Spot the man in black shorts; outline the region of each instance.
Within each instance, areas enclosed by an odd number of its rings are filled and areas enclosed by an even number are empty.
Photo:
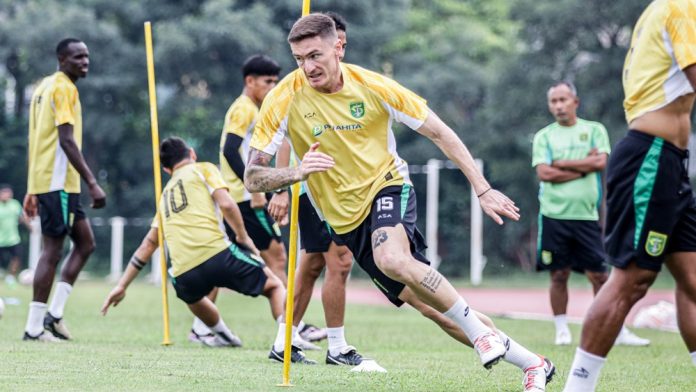
[[[568,300],[568,280],[572,270],[586,275],[595,294],[609,277],[605,264],[606,256],[603,250],[598,210],[601,204],[602,184],[601,172],[605,167],[610,148],[608,133],[601,123],[586,120],[576,117],[579,100],[575,86],[568,82],[557,82],[547,90],[548,107],[556,121],[536,133],[533,145],[533,165],[540,181],[539,199],[540,203],[537,266],[537,271],[551,271],[550,300],[556,328],[555,345],[569,345],[572,339],[566,316]],[[650,341],[637,336],[624,327],[616,342],[618,344],[641,346],[648,345]]]
[[[692,0],[651,1],[636,24],[622,74],[625,97],[624,105],[629,132],[616,146],[608,164],[606,241],[605,246],[609,261],[614,266],[609,279],[596,296],[585,318],[580,345],[576,351],[564,392],[593,392],[597,386],[601,370],[626,317],[635,303],[644,296],[664,264],[676,281],[675,295],[678,325],[692,361],[696,366],[696,205],[687,170],[689,156],[687,146],[691,131],[691,118],[696,93],[696,9]],[[663,370],[647,367],[641,371],[648,377],[653,372]]]
[[[60,69],[54,74],[43,79],[34,92],[30,107],[28,175],[28,189],[24,201],[24,211],[29,218],[40,215],[43,247],[34,276],[33,293],[23,339],[45,341],[67,340],[72,337],[63,321],[63,311],[76,279],[96,246],[91,227],[80,204],[81,178],[87,183],[93,208],[105,207],[106,196],[85,161],[81,153],[82,135],[81,106],[76,81],[87,76],[89,65],[89,52],[86,45],[78,39],[69,38],[61,41],[55,49]],[[50,306],[46,305],[63,249],[63,244],[66,236],[70,237],[74,245],[62,268]]]
[[[231,332],[222,319],[216,306],[207,296],[215,287],[225,287],[253,297],[260,295],[268,297],[273,317],[279,323],[276,339],[269,355],[271,359],[282,362],[285,328],[283,320],[285,291],[283,284],[263,262],[245,228],[238,206],[229,195],[227,185],[223,180],[219,170],[211,163],[197,163],[195,152],[181,139],[172,136],[161,143],[160,152],[162,166],[172,177],[163,190],[153,225],[131,260],[122,278],[106,299],[102,308],[104,316],[111,304],[116,305],[125,297],[126,289],[157,248],[157,228],[161,217],[162,228],[172,266],[169,270],[177,297],[186,303],[193,314],[203,322],[214,333],[214,339],[207,339],[202,342],[211,346],[234,347],[242,346],[241,340]],[[245,250],[228,240],[225,232],[221,229],[218,210],[235,232],[235,241],[251,251]],[[302,352],[293,347],[292,362],[317,363],[305,358]]]

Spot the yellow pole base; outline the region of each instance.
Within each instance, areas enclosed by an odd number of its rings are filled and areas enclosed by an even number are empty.
[[[173,342],[169,341],[170,340],[166,340],[161,343],[162,346],[169,346],[173,345]]]
[[[282,384],[278,384],[275,386],[280,387],[291,387],[295,386],[289,383],[280,383]]]

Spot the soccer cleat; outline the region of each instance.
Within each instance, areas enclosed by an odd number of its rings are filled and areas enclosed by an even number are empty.
[[[506,348],[498,335],[493,332],[488,332],[475,339],[474,343],[474,347],[483,365],[487,369],[491,369],[493,365],[499,362],[506,353]]]
[[[321,349],[319,346],[305,340],[299,335],[296,335],[295,338],[292,343],[293,345],[298,347],[303,350],[312,351],[316,351]]]
[[[44,328],[53,334],[57,338],[63,340],[69,340],[73,338],[69,332],[65,323],[62,318],[57,318],[51,315],[50,312],[47,312],[43,322]]]
[[[26,341],[49,342],[56,343],[62,340],[56,337],[50,332],[46,330],[42,330],[37,336],[33,336],[29,334],[29,333],[25,331],[22,340]]]
[[[200,334],[196,333],[193,329],[191,329],[188,336],[188,340],[191,342],[204,344],[204,341],[210,339],[214,338],[215,335],[212,332],[207,334]]]
[[[315,342],[323,340],[328,337],[328,333],[326,328],[319,328],[311,324],[307,324],[299,331],[299,335],[305,340],[309,342]]]
[[[525,392],[532,392],[545,391],[545,387],[552,379],[555,373],[555,367],[551,361],[541,356],[539,365],[528,368],[524,370],[524,375],[523,380]]]
[[[299,363],[309,365],[315,365],[318,363],[311,359],[306,358],[305,354],[299,347],[292,345],[291,348],[291,363]],[[268,356],[269,359],[279,362],[284,363],[284,351],[276,351],[273,346]]]
[[[636,335],[625,327],[624,326],[615,341],[615,345],[636,346],[647,346],[651,343],[649,339],[642,338]]]
[[[572,336],[570,330],[566,329],[561,329],[563,330],[557,330],[555,338],[555,345],[570,345],[572,341]]]
[[[224,334],[216,334],[210,338],[205,338],[201,340],[203,344],[209,347],[242,347],[242,342],[240,338],[233,334],[228,335]]]
[[[358,353],[356,348],[352,346],[347,346],[340,351],[338,355],[334,356],[330,354],[330,351],[327,351],[326,360],[326,364],[335,365],[345,365],[356,366],[362,363],[363,357]]]

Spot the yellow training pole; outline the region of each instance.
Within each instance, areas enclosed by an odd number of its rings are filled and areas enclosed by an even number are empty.
[[[144,23],[147,66],[150,109],[153,161],[156,208],[159,203],[162,191],[159,149],[158,119],[157,114],[157,103],[155,83],[154,61],[152,40],[151,23],[147,22]],[[162,218],[161,214],[157,214],[158,218],[158,237],[161,273],[162,302],[163,308],[163,317],[164,333],[162,345],[171,345],[170,336],[169,316],[167,286],[167,276],[163,234],[162,227]]]
[[[285,318],[286,327],[285,336],[283,373],[283,383],[278,386],[291,387],[290,381],[291,351],[294,302],[295,270],[296,266],[298,230],[298,219],[300,184],[299,182],[292,185],[292,199],[291,203],[289,249],[288,274],[286,299]],[[310,11],[310,0],[303,0],[302,11],[302,16],[308,15]]]

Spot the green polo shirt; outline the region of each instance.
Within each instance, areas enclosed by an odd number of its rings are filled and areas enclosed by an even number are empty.
[[[19,202],[13,198],[5,202],[0,202],[0,247],[6,247],[13,246],[20,243],[20,238],[18,228],[18,221],[22,212],[22,208]]]

